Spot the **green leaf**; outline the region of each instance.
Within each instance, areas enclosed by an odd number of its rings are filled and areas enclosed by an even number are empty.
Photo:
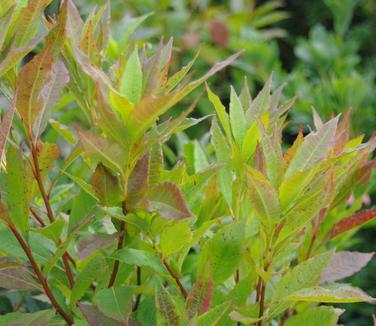
[[[205,313],[199,316],[197,320],[198,321],[198,325],[218,325],[223,316],[227,315],[230,311],[231,305],[231,301],[227,301],[225,302],[220,304],[211,309]]]
[[[91,260],[83,269],[78,275],[76,279],[75,283],[70,296],[70,307],[74,307],[78,301],[82,298],[90,286],[97,276],[97,271],[100,270],[100,266],[104,263],[103,257],[99,255]]]
[[[92,162],[96,163],[100,162],[112,171],[124,174],[124,171],[127,165],[128,154],[126,150],[121,146],[98,134],[88,131],[78,130],[80,141],[83,147],[85,152]]]
[[[98,164],[94,172],[92,182],[93,186],[93,190],[102,205],[109,207],[115,206],[119,205],[122,200],[122,191],[120,185],[119,177],[115,176],[102,164]]]
[[[0,316],[0,324],[8,326],[20,326],[18,325],[27,326],[32,326],[47,325],[49,321],[50,321],[54,318],[56,314],[54,310],[42,310],[37,312],[29,313],[23,313],[17,312],[9,313],[3,316]]]
[[[211,132],[211,141],[215,149],[216,156],[218,163],[222,163],[226,165],[223,168],[219,170],[219,178],[220,188],[223,195],[227,203],[230,208],[232,207],[232,172],[230,164],[231,158],[231,150],[225,137],[220,129],[218,124],[215,118],[212,123]]]
[[[242,144],[246,133],[246,123],[244,111],[242,107],[241,103],[233,87],[231,87],[230,102],[229,114],[232,133],[237,144],[240,149],[242,148]]]
[[[61,219],[58,219],[46,227],[40,228],[34,228],[33,231],[34,232],[38,233],[49,239],[50,239],[56,243],[58,242],[62,232],[65,225],[65,221]]]
[[[173,299],[167,290],[162,286],[158,286],[155,291],[155,298],[157,310],[157,315],[158,325],[173,326],[181,325],[181,317],[176,305]]]
[[[126,63],[122,77],[120,81],[120,93],[126,97],[131,103],[136,104],[140,102],[142,95],[142,83],[143,77],[141,64],[138,55],[138,51],[137,46],[128,59],[127,63]]]
[[[53,129],[70,144],[75,145],[76,143],[76,139],[72,131],[65,125],[60,122],[53,119],[49,119],[49,122]]]
[[[240,262],[243,249],[244,227],[242,224],[238,223],[225,226],[216,232],[216,233],[211,239],[207,241],[199,259],[199,269],[203,269],[207,262],[210,261],[211,269],[213,272],[213,279],[216,284],[226,281],[236,270]]]
[[[170,182],[165,182],[154,187],[150,190],[147,196],[148,201],[148,205],[149,211],[155,211],[159,214],[164,218],[168,220],[178,220],[192,216],[188,208],[180,191],[176,185]]]
[[[275,287],[272,297],[272,302],[276,303],[272,306],[271,314],[276,314],[285,310],[288,304],[284,303],[289,296],[301,289],[313,286],[318,282],[320,275],[329,263],[334,253],[330,251],[313,257],[299,264],[292,269],[288,270]]]
[[[208,97],[210,101],[213,105],[214,107],[219,120],[224,130],[227,137],[231,137],[231,132],[228,115],[224,106],[221,102],[220,98],[210,90],[209,86],[206,83],[206,86]]]
[[[248,182],[249,198],[253,208],[255,211],[257,216],[262,224],[269,228],[274,224],[278,222],[280,217],[281,212],[280,205],[277,192],[270,182],[265,178],[263,174],[256,170],[248,167],[247,172],[248,172],[247,177]]]
[[[125,19],[124,23],[121,27],[120,29],[122,33],[121,36],[120,46],[121,48],[121,52],[125,49],[128,44],[129,39],[133,32],[141,25],[143,21],[153,14],[152,12],[138,17],[133,17]]]
[[[359,289],[346,284],[337,284],[333,283],[335,284],[330,284],[324,287],[319,287],[305,288],[301,290],[295,292],[288,296],[286,300],[297,301],[314,302],[337,303],[367,302],[372,303],[376,303],[376,299],[369,296],[363,291]]]
[[[163,264],[159,256],[155,253],[150,252],[142,250],[130,248],[125,248],[120,250],[115,254],[114,258],[126,264],[144,267],[148,267],[158,273],[163,274],[169,274],[166,268]]]
[[[190,220],[184,220],[182,221],[176,222],[166,226],[162,231],[160,237],[160,248],[162,252],[164,258],[177,253],[182,249],[191,241],[192,237],[192,233],[190,229]]]
[[[22,152],[13,146],[9,146],[7,153],[7,189],[8,195],[7,199],[10,212],[9,216],[11,221],[24,235],[29,231],[29,210],[28,187],[26,183],[26,171],[25,169],[26,165],[22,157]]]
[[[96,203],[100,199],[98,198],[96,193],[91,185],[84,180],[79,177],[72,175],[69,173],[65,171],[64,170],[64,174],[65,174],[74,182],[78,185],[79,185],[81,189],[85,191],[85,193],[91,196],[93,200],[94,198]]]
[[[286,326],[302,326],[300,325],[309,326],[318,326],[316,325],[325,326],[336,326],[338,319],[340,310],[331,307],[321,306],[319,307],[310,307],[294,316],[287,319],[285,323]]]
[[[125,322],[131,312],[132,306],[133,288],[126,286],[121,286],[119,287],[114,287],[101,290],[97,292],[93,299],[94,303],[98,306],[99,310],[107,316],[114,319]]]
[[[289,166],[286,172],[286,177],[290,177],[292,175],[297,171],[303,171],[308,169],[324,159],[334,144],[335,140],[335,136],[337,128],[338,122],[338,117],[336,117],[321,126],[316,132],[312,132],[307,136],[304,139],[301,145],[297,150],[291,161]]]

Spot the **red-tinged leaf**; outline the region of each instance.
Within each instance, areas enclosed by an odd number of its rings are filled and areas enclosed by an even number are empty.
[[[10,265],[7,267],[2,264],[6,261],[2,260],[0,264],[0,283],[0,287],[13,290],[25,290],[30,291],[37,290],[41,291],[41,287],[36,280],[36,276],[32,273],[25,267],[21,267],[19,266],[13,267]]]
[[[65,27],[66,17],[66,6],[64,5],[57,25],[52,29],[47,38],[45,46],[41,52],[25,65],[20,75],[16,91],[16,107],[27,130],[30,135],[33,129],[36,139],[42,130],[45,119],[46,112],[55,105],[64,86],[68,81],[68,74],[66,69],[62,62],[57,61],[57,57],[64,44]]]
[[[5,148],[7,137],[11,127],[15,110],[15,104],[13,100],[12,102],[2,122],[1,121],[0,140],[0,161],[3,156],[3,153]]]
[[[91,326],[109,326],[107,325],[116,326],[122,326],[123,324],[122,322],[111,318],[105,315],[100,311],[96,305],[82,303],[78,303],[79,308],[82,313],[89,324]]]
[[[312,167],[317,163],[321,161],[326,157],[328,153],[335,143],[335,138],[337,127],[339,117],[336,117],[321,126],[316,132],[312,132],[307,136],[304,139],[301,145],[297,149],[294,155],[291,160],[288,168],[286,172],[286,177],[290,177],[297,171],[303,171]]]
[[[89,237],[89,238],[79,241],[77,245],[77,254],[78,258],[82,261],[89,257],[95,252],[99,249],[103,249],[106,248],[114,243],[118,237],[118,234],[114,233],[116,234],[94,234]]]
[[[102,130],[106,135],[118,143],[126,147],[128,146],[129,134],[128,136],[127,128],[124,128],[124,124],[112,110],[108,104],[99,83],[97,83],[96,90],[96,98],[97,104],[94,109],[95,109],[95,113],[94,118],[95,122]]]
[[[210,34],[212,42],[222,48],[224,48],[227,46],[229,38],[229,34],[227,26],[223,23],[216,20],[212,20],[210,23]]]
[[[42,20],[42,16],[45,8],[51,0],[31,0],[28,5],[28,6],[22,9],[15,24],[15,28],[16,28],[13,46],[16,48],[24,46],[36,35],[39,29],[40,24]]]
[[[168,220],[178,220],[192,216],[185,202],[182,194],[176,185],[170,182],[165,182],[154,187],[150,190],[147,196],[148,202],[148,207],[150,211],[155,211],[159,213],[162,217]]]
[[[141,158],[136,164],[128,179],[128,184],[127,197],[126,201],[127,207],[131,209],[136,207],[139,202],[143,199],[147,192],[148,188],[149,166],[150,154],[148,153]]]
[[[332,258],[329,264],[324,271],[320,274],[320,282],[331,282],[339,280],[350,276],[356,273],[366,266],[371,259],[374,255],[374,253],[367,253],[355,252],[343,251],[335,254]]]
[[[304,137],[302,129],[302,126],[300,126],[298,134],[292,145],[286,152],[284,155],[284,158],[286,167],[288,167],[291,161],[297,150],[301,145],[303,141]]]
[[[200,315],[208,311],[214,291],[214,282],[211,270],[211,265],[208,263],[206,268],[203,268],[195,283],[192,287],[188,295],[186,302],[186,308],[189,319],[195,316]]]
[[[376,207],[373,208],[368,210],[361,210],[350,216],[342,220],[336,224],[334,225],[329,234],[329,238],[331,239],[347,231],[351,230],[364,224],[370,221],[376,217]]]
[[[210,77],[227,66],[233,63],[239,56],[242,52],[238,52],[225,60],[217,63],[202,77],[171,93],[162,95],[158,97],[152,96],[144,97],[136,107],[130,112],[129,119],[129,126],[134,142],[148,129],[154,124],[160,115],[161,115],[177,103],[184,97],[206,81]]]
[[[95,163],[101,163],[111,170],[122,174],[124,173],[124,169],[127,165],[128,156],[127,152],[123,147],[112,141],[102,136],[89,131],[85,131],[78,129],[79,138],[85,152],[91,161]]]
[[[156,288],[155,296],[157,311],[157,315],[158,325],[169,326],[173,326],[180,325],[181,321],[181,317],[177,308],[176,304],[171,296],[167,290],[162,286],[158,286],[160,287]]]
[[[97,197],[102,205],[109,207],[113,207],[119,205],[122,200],[122,191],[120,185],[119,177],[115,176],[102,164],[98,164],[93,175],[92,186],[93,184],[93,189]]]

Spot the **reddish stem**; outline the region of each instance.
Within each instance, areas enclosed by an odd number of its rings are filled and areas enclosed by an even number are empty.
[[[12,224],[8,223],[8,227],[14,235],[24,251],[31,265],[47,296],[57,312],[64,318],[68,325],[73,325],[73,320],[71,316],[66,313],[57,301],[50,288],[47,282],[35,260],[33,256],[30,248],[28,244],[24,241],[22,237],[17,230]]]
[[[184,287],[180,281],[179,277],[178,276],[171,267],[166,260],[167,259],[162,259],[163,263],[172,277],[173,277],[176,283],[179,288],[181,293],[184,298],[187,298],[188,294]]]

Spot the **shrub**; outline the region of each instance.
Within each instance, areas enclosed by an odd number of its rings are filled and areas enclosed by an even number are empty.
[[[1,323],[6,325],[35,324],[120,325],[136,322],[146,325],[199,325],[268,324],[272,321],[291,326],[305,323],[335,326],[342,310],[321,303],[356,302],[375,302],[361,289],[337,282],[357,272],[369,262],[373,254],[335,250],[359,227],[376,216],[376,209],[358,210],[374,161],[367,160],[375,147],[376,138],[363,143],[363,137],[349,138],[350,113],[325,122],[314,112],[315,130],[306,135],[300,132],[292,146],[286,149],[282,144],[282,133],[293,99],[279,105],[282,87],[272,92],[270,78],[260,93],[252,100],[246,84],[239,95],[231,88],[229,110],[224,107],[219,97],[206,85],[208,97],[215,110],[207,146],[194,142],[185,144],[186,158],[169,167],[163,160],[170,150],[166,143],[170,136],[198,123],[203,119],[188,118],[199,99],[173,119],[165,115],[175,104],[237,58],[238,53],[215,65],[203,76],[192,81],[190,71],[193,61],[174,74],[169,73],[173,42],[161,43],[156,50],[145,49],[141,52],[133,41],[128,41],[122,52],[108,49],[109,21],[108,7],[103,7],[82,21],[72,1],[63,1],[58,19],[46,22],[47,32],[39,36],[38,31],[42,13],[48,1],[33,0],[23,9],[12,3],[2,13],[2,23],[5,27],[0,68],[3,92],[11,102],[2,122],[0,141],[0,153],[4,160],[1,173],[0,232],[0,286],[5,289],[13,312],[0,317]],[[62,120],[49,120],[51,108],[58,118],[60,109],[75,111],[74,100],[86,119],[74,128],[64,125]],[[21,68],[20,61],[44,37],[44,45],[34,57]],[[33,302],[32,310],[24,311],[23,301]],[[356,201],[350,206],[347,199],[355,191]],[[136,23],[126,31],[129,36],[136,27]]]

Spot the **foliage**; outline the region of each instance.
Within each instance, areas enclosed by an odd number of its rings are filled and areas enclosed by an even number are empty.
[[[375,163],[370,157],[376,145],[375,136],[364,142],[362,136],[350,138],[350,112],[324,121],[313,111],[315,129],[305,134],[300,130],[293,144],[287,148],[282,141],[283,130],[294,99],[283,101],[283,86],[273,90],[271,77],[253,100],[246,81],[239,95],[231,86],[228,110],[213,90],[206,84],[207,95],[214,112],[210,130],[201,140],[188,141],[181,132],[207,118],[189,118],[199,99],[173,117],[168,111],[219,71],[234,63],[241,53],[236,53],[219,62],[200,77],[193,79],[191,69],[196,58],[174,73],[170,72],[174,43],[161,41],[157,47],[142,47],[130,36],[146,16],[129,23],[120,42],[110,37],[110,10],[108,2],[83,20],[72,0],[63,1],[57,17],[44,20],[42,16],[49,0],[16,1],[8,0],[1,12],[2,35],[0,72],[2,93],[9,99],[8,108],[1,122],[0,155],[4,160],[0,176],[1,191],[0,212],[0,284],[12,312],[0,317],[1,325],[119,325],[131,323],[150,325],[217,325],[256,324],[260,326],[276,322],[299,326],[303,322],[335,326],[343,310],[320,304],[360,302],[375,303],[375,299],[356,287],[338,282],[362,269],[373,258],[373,253],[342,251],[340,244],[376,215],[376,209],[361,210],[361,202]],[[79,118],[73,127],[64,124],[64,110]],[[173,134],[178,139],[177,160],[167,141]],[[39,44],[39,50],[28,62],[21,64],[21,60]],[[348,199],[353,193],[356,204],[348,205]],[[337,23],[341,33],[346,24]]]

